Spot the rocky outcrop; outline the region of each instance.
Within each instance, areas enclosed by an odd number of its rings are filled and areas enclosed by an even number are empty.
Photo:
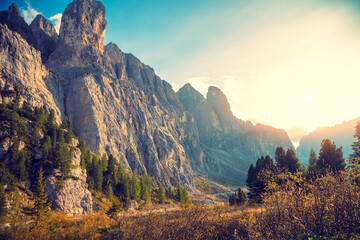
[[[32,31],[28,25],[25,21],[21,16],[17,6],[14,2],[8,9],[7,11],[1,11],[0,14],[0,23],[7,26],[10,30],[19,33],[22,38],[26,40],[29,44],[35,46],[36,42]]]
[[[61,104],[54,99],[61,99],[61,87],[53,76],[42,63],[40,52],[30,45],[17,33],[12,31],[5,25],[0,24],[0,89],[4,92],[10,93],[14,91],[14,86],[17,85],[23,98],[34,106],[44,106],[55,110],[58,121],[60,120],[61,110],[57,107]],[[55,97],[56,93],[59,93],[57,98]]]
[[[51,208],[58,211],[62,211],[69,215],[80,215],[89,214],[93,212],[93,204],[92,197],[87,185],[86,180],[87,175],[86,170],[81,167],[80,164],[81,158],[80,160],[81,152],[77,147],[74,152],[70,174],[72,177],[63,181],[62,186],[58,186],[61,184],[57,178],[56,174],[47,178],[46,183],[45,189],[48,193],[49,200],[52,202]]]
[[[281,146],[285,148],[293,147],[285,131],[276,129],[269,126],[261,125],[254,126],[252,123],[243,121],[236,118],[232,113],[226,97],[217,87],[209,87],[206,99],[188,83],[179,90],[177,94],[186,111],[190,112],[194,117],[194,121],[198,130],[198,141],[206,157],[202,161],[194,162],[193,168],[223,182],[231,183],[235,184],[240,182],[244,183],[246,178],[249,165],[256,162],[257,158],[261,156],[269,155],[273,156],[277,147]],[[195,163],[201,163],[200,165]]]
[[[307,135],[303,137],[300,141],[300,145],[297,147],[296,152],[301,162],[305,163],[307,166],[311,147],[318,153],[321,147],[322,139],[329,139],[334,142],[338,148],[342,146],[342,150],[345,159],[348,159],[349,155],[353,153],[352,146],[355,140],[354,135],[355,131],[355,127],[358,122],[360,122],[360,117],[347,121],[341,123],[334,126],[328,127],[324,127],[316,129]]]
[[[74,0],[74,2],[69,4],[62,17],[62,21],[59,38],[60,44],[72,49],[77,52],[81,51],[85,48],[94,53],[103,53],[104,47],[105,30],[107,25],[105,18],[105,8],[101,2],[94,0]]]
[[[40,14],[35,17],[35,18],[30,25],[30,27],[36,40],[36,45],[38,50],[41,52],[42,62],[46,61],[50,55],[56,48],[57,43],[58,35],[56,32],[55,27],[46,19],[41,15]]]

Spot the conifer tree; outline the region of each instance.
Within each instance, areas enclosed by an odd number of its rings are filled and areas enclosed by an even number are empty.
[[[7,202],[4,190],[2,185],[0,183],[0,223],[1,223],[3,218],[5,217],[8,212],[7,206]]]
[[[27,168],[27,159],[28,161],[26,154],[24,150],[19,153],[20,157],[18,165],[19,173],[19,178],[22,182],[23,181],[27,180],[28,176]]]
[[[46,193],[45,190],[44,179],[43,172],[42,167],[41,167],[38,173],[38,175],[32,191],[33,192],[33,196],[34,204],[33,208],[28,208],[24,210],[26,214],[35,216],[38,218],[49,211],[51,204],[48,199],[47,191]]]
[[[275,162],[276,166],[279,170],[283,170],[285,167],[286,169],[285,156],[286,155],[284,149],[282,147],[278,147],[275,152]]]
[[[165,194],[165,190],[161,183],[159,183],[159,188],[157,197],[160,203],[163,203],[166,199]]]
[[[248,172],[248,176],[247,183],[249,190],[248,196],[251,201],[259,203],[262,202],[261,194],[265,192],[265,188],[268,181],[269,181],[269,177],[274,173],[275,167],[275,166],[270,156],[263,157],[263,156],[257,160],[255,167],[251,166],[250,167]]]
[[[300,162],[298,157],[296,155],[295,149],[291,148],[287,150],[284,161],[285,162],[284,167],[284,169],[290,171],[288,172],[294,173],[299,170],[300,166]]]
[[[126,176],[122,177],[116,186],[116,193],[119,197],[120,201],[125,204],[126,207],[130,201],[131,198],[130,193],[130,182],[128,177]]]
[[[237,197],[236,201],[238,205],[244,204],[246,201],[246,196],[244,192],[241,188],[238,188]]]
[[[103,177],[103,171],[101,163],[98,159],[98,158],[95,157],[93,160],[92,166],[94,182],[94,186],[95,190],[100,191],[102,191]]]
[[[308,161],[309,165],[307,171],[307,178],[312,178],[314,176],[316,169],[316,165],[318,161],[318,158],[316,153],[314,149],[312,148],[311,147],[309,156]]]
[[[355,128],[355,132],[354,137],[356,139],[352,146],[353,153],[350,155],[350,159],[360,158],[360,122],[358,122]]]
[[[324,139],[321,144],[321,148],[319,154],[319,159],[317,162],[316,166],[316,170],[321,174],[323,174],[326,170],[330,170],[332,172],[336,173],[345,169],[346,163],[345,164],[345,159],[343,158],[342,147],[338,148],[336,146],[334,142],[333,141],[332,143],[330,139]]]
[[[352,180],[357,184],[359,184],[360,182],[360,122],[358,122],[355,128],[355,132],[354,137],[356,139],[352,146],[353,152],[349,157],[349,160],[347,168],[349,172],[351,179]]]
[[[141,199],[147,202],[148,201],[149,201],[151,197],[152,183],[150,177],[147,175],[142,175],[141,178],[140,182],[141,192]]]
[[[140,184],[137,178],[137,176],[135,172],[133,172],[133,176],[130,182],[130,193],[131,199],[133,199],[137,201],[139,201],[140,197],[140,195],[141,189]]]

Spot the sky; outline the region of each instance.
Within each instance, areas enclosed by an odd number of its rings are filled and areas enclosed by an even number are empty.
[[[217,86],[227,95],[234,115],[241,119],[270,125],[287,130],[294,143],[302,136],[320,126],[330,126],[360,116],[360,109],[354,106],[358,101],[358,90],[360,86],[360,1],[332,0],[303,1],[233,0],[173,0],[169,1],[157,0],[126,0],[104,0],[108,25],[106,32],[105,43],[114,42],[125,52],[129,52],[154,69],[157,75],[172,84],[175,91],[188,82],[205,96],[209,86]],[[61,19],[61,14],[71,1],[13,0],[1,0],[0,9],[5,10],[13,1],[17,4],[26,21],[30,23],[37,13],[41,13],[59,28]]]

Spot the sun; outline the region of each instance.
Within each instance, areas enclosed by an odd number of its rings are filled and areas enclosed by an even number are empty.
[[[313,100],[313,95],[311,94],[306,94],[304,97],[304,98],[306,101],[310,101]]]

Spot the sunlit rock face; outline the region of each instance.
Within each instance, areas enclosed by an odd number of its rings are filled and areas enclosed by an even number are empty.
[[[58,103],[55,99],[61,99],[61,97],[54,97],[54,94],[59,91],[61,92],[61,87],[53,76],[42,63],[41,57],[41,53],[32,46],[17,33],[12,31],[5,25],[0,25],[0,86],[1,90],[9,91],[13,91],[16,84],[24,99],[35,106],[44,106],[48,108],[54,109],[57,121],[60,121],[61,110],[58,107]]]
[[[75,0],[74,2],[69,4],[62,17],[60,31],[59,42],[65,46],[72,49],[77,52],[86,48],[95,53],[103,53],[104,47],[105,30],[107,25],[105,18],[105,8],[102,3],[94,0]]]

